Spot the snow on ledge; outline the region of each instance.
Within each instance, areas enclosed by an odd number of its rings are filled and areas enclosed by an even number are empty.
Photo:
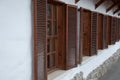
[[[117,52],[118,49],[120,53],[119,47],[120,49],[120,40],[118,43],[117,41],[115,45],[110,45],[107,49],[101,50],[98,51],[98,55],[97,55],[93,57],[90,57],[93,59],[90,59],[90,61],[86,63],[79,65],[77,66],[79,67],[74,68],[64,72],[63,74],[59,76],[52,80],[80,80],[81,77],[81,80],[84,78],[86,80],[90,80],[87,78],[91,78],[95,75],[92,75],[96,72],[94,71],[98,71],[101,70],[101,67],[104,67],[105,62],[109,62],[114,60],[111,60],[115,58],[111,58],[112,56],[117,57],[115,56],[119,55]],[[78,75],[77,76],[77,77],[74,76]],[[114,54],[117,53],[116,55]],[[104,71],[103,73],[105,73]],[[93,78],[92,80],[94,80]],[[77,79],[78,78],[80,79]]]

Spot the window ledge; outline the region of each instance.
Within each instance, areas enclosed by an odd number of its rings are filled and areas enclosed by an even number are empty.
[[[78,65],[78,67],[68,70],[59,70],[52,73],[48,75],[48,80],[70,80],[78,73],[83,72],[83,78],[87,78],[87,77],[89,74],[90,73],[102,64],[116,52],[120,47],[119,44],[120,46],[120,42],[118,42],[114,45],[111,45],[107,48],[109,49],[99,50],[98,51],[98,55],[97,55],[90,57],[86,57],[82,63],[83,64]]]

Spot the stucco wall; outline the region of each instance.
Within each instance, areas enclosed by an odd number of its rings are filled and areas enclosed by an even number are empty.
[[[31,0],[0,0],[0,80],[31,80],[31,52],[32,54],[31,45],[31,38],[32,34],[31,29],[32,31],[31,20]]]
[[[32,74],[32,38],[32,31],[31,6],[31,0],[0,0],[0,80],[31,80]],[[67,4],[71,4],[78,5],[78,7],[81,7],[89,9],[93,11],[97,11],[105,14],[107,13],[105,11],[108,6],[104,6],[104,4],[103,4],[98,8],[95,10],[94,6],[95,4],[98,0],[80,0],[77,4],[73,3],[76,1],[72,0],[60,0],[66,2]],[[112,15],[112,11],[111,11],[108,13],[107,14]],[[78,25],[80,24],[79,22]],[[106,2],[105,4],[107,4]],[[117,16],[116,14],[115,16]]]

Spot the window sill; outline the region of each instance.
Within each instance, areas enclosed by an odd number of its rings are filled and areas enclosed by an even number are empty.
[[[68,70],[57,70],[49,74],[48,75],[48,80],[57,80],[61,79],[67,75],[72,74],[75,68]],[[91,60],[94,56],[90,57],[88,56],[84,56],[83,58],[83,62],[78,66],[79,68],[80,66],[85,64]],[[77,68],[77,67],[76,67],[76,68]]]

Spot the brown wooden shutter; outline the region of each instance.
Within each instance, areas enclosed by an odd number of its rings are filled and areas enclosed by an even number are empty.
[[[113,41],[115,45],[116,39],[116,18],[114,18],[114,26],[112,27],[114,27],[113,31],[114,29],[113,33],[114,31],[114,37]]]
[[[117,30],[116,28],[117,32],[117,41],[119,41],[119,26],[118,17],[117,19]]]
[[[115,43],[117,40],[117,33],[116,35],[117,31],[116,29],[117,27],[117,19],[115,17],[115,27],[114,25],[115,29],[115,32],[114,30],[115,34],[114,37],[115,35]]]
[[[118,41],[118,21],[117,23],[118,19],[116,17],[116,41]]]
[[[47,0],[34,0],[34,80],[46,80],[47,76],[46,71],[46,54],[45,56],[46,50],[46,29],[47,23],[46,16],[47,18],[46,12],[46,8]]]
[[[103,18],[103,47],[104,49],[108,47],[107,42],[108,41],[107,38],[108,40],[107,36],[107,32],[108,34],[107,29],[107,16],[104,15]]]
[[[83,16],[83,20],[82,18],[83,22],[83,46],[82,44],[83,48],[83,55],[86,56],[91,56],[92,55],[91,52],[91,11],[86,9],[84,9],[83,12],[84,12],[82,16]]]
[[[113,45],[115,42],[115,18],[113,16],[112,20],[112,24],[111,33],[111,39]]]
[[[120,39],[120,18],[118,21],[119,25],[118,23],[119,31],[119,41]]]
[[[112,20],[111,22],[112,18],[111,16],[108,16],[108,23],[107,21],[108,27],[108,45],[109,45],[113,44],[111,42],[111,28]]]
[[[80,18],[79,16],[80,20],[80,32],[79,37],[80,35],[79,48],[79,53],[81,56],[80,60],[81,59],[82,62],[83,52],[83,17],[84,13],[83,12],[83,8],[80,8]]]
[[[66,8],[67,12],[66,10],[67,15],[66,18],[67,16],[66,29],[66,50],[67,48],[66,53],[66,61],[67,59],[66,63],[66,67],[67,69],[72,68],[76,66],[77,66],[77,7],[75,6],[67,5],[67,10]]]
[[[104,15],[100,14],[98,16],[98,49],[103,49],[103,16]]]
[[[93,55],[97,54],[97,48],[98,50],[97,45],[98,47],[97,42],[98,37],[97,39],[98,33],[97,34],[98,21],[98,14],[94,12],[92,12],[92,20],[91,33],[91,54]]]

